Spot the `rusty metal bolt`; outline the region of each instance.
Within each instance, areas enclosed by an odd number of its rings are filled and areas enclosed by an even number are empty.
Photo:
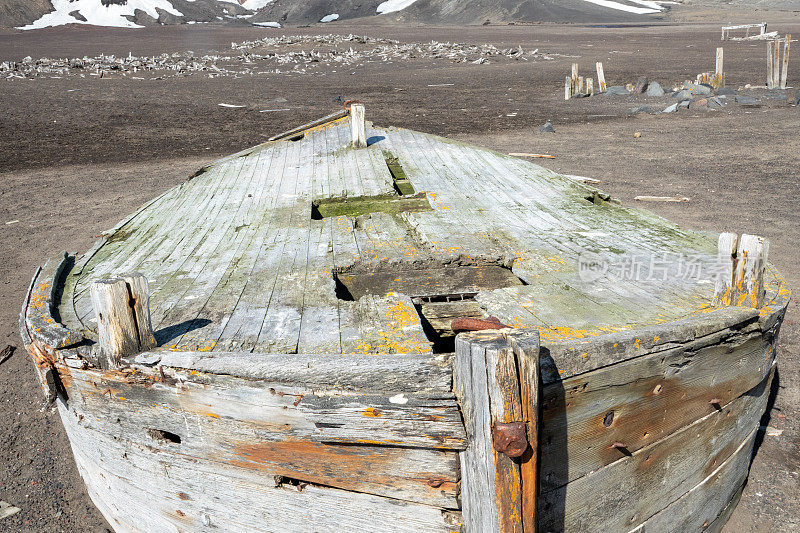
[[[528,447],[528,442],[525,422],[512,422],[510,423],[495,423],[492,428],[492,436],[493,446],[495,450],[508,456],[514,458],[522,456]]]

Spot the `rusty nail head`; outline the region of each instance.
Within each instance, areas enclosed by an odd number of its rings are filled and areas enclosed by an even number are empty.
[[[495,450],[508,456],[514,458],[522,456],[528,447],[528,442],[525,422],[512,422],[510,423],[495,423],[492,428],[492,434],[493,446]]]

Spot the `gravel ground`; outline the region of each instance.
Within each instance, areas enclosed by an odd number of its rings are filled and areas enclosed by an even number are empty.
[[[431,57],[356,62],[345,67],[315,66],[314,71],[207,77],[203,71],[158,79],[133,79],[118,72],[100,76],[0,80],[0,147],[0,278],[0,346],[20,344],[15,320],[34,267],[60,250],[83,251],[98,234],[142,203],[179,182],[203,163],[255,144],[280,131],[338,109],[341,99],[357,98],[366,104],[368,119],[466,140],[507,152],[550,153],[556,158],[536,161],[561,172],[602,179],[602,188],[631,205],[636,195],[689,196],[690,203],[646,206],[689,228],[755,233],[771,238],[770,256],[794,288],[800,287],[797,153],[800,110],[779,95],[744,87],[764,83],[764,43],[724,43],[728,85],[760,100],[754,108],[731,103],[718,110],[691,109],[663,115],[631,114],[630,108],[645,105],[657,110],[675,102],[669,97],[596,97],[564,102],[563,80],[574,60],[588,76],[595,61],[603,61],[609,84],[633,83],[643,74],[669,88],[714,67],[714,48],[719,45],[719,24],[670,26],[599,28],[572,25],[496,26],[461,28],[399,27],[352,24],[325,26],[324,32],[382,37],[409,43],[448,42],[536,50],[548,56],[526,61],[494,57],[481,64]],[[23,511],[0,522],[0,531],[104,531],[108,526],[86,496],[57,415],[45,407],[29,361],[21,349],[0,365],[0,465],[0,499],[19,506]],[[749,483],[728,527],[730,532],[799,531],[800,406],[800,327],[796,324],[797,304],[793,301],[781,335],[779,384],[773,407],[762,423],[784,431],[780,436],[765,436],[754,459]],[[231,43],[276,36],[320,33],[320,27],[280,31],[249,28],[174,26],[127,31],[97,28],[55,29],[32,33],[0,32],[0,61],[109,55],[154,56],[192,51],[194,55],[231,51]],[[767,18],[771,29],[800,34],[800,25]],[[537,127],[550,119],[557,133],[540,135]],[[800,74],[795,60],[790,64],[790,82]],[[220,107],[220,103],[245,106],[240,108]]]

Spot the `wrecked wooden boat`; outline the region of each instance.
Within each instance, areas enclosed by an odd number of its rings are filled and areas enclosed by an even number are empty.
[[[768,243],[757,236],[689,232],[645,211],[623,207],[602,192],[522,160],[426,134],[365,123],[363,105],[353,107],[216,162],[123,220],[85,254],[55,258],[37,271],[21,313],[21,333],[49,398],[56,404],[89,495],[116,531],[718,531],[738,502],[771,388],[777,335],[790,294],[767,258]]]

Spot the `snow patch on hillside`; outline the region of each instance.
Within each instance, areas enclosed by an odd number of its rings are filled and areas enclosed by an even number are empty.
[[[29,30],[71,24],[85,24],[90,25],[135,28],[143,27],[129,20],[126,16],[133,16],[136,9],[140,9],[153,18],[160,17],[155,8],[159,8],[175,16],[184,16],[167,0],[127,0],[125,5],[111,4],[104,7],[100,0],[52,0],[54,11],[45,15],[30,24],[18,29]],[[77,11],[86,21],[77,19],[69,14]]]
[[[320,22],[325,23],[331,22],[337,20],[338,20],[340,15],[338,13],[335,13],[324,16],[321,20],[320,18]]]
[[[387,0],[378,5],[377,10],[377,14],[385,14],[400,11],[408,7],[413,4],[417,0]]]
[[[637,14],[650,14],[662,12],[663,8],[653,1],[639,0],[628,0],[632,3],[649,7],[637,7],[610,0],[583,0],[600,6]]]
[[[240,5],[245,8],[252,11],[256,11],[260,9],[273,2],[275,0],[246,0]]]
[[[253,25],[263,27],[277,28],[281,28],[281,24],[279,22],[275,21],[271,21],[267,22],[256,22],[252,23]]]

